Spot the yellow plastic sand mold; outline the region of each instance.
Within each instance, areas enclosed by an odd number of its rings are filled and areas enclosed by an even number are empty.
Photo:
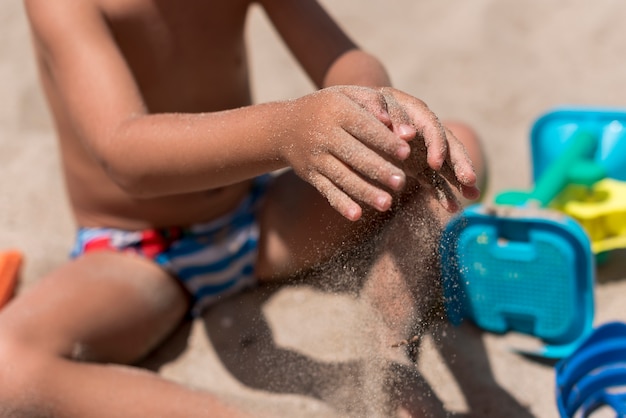
[[[610,178],[606,178],[589,187],[577,185],[568,185],[553,202],[550,206],[570,216],[579,222],[590,238],[592,252],[596,254],[621,248],[626,248],[626,182]]]

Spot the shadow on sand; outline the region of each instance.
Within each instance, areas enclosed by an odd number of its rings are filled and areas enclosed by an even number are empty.
[[[449,411],[413,363],[387,363],[384,372],[372,371],[372,365],[363,360],[336,362],[321,361],[299,352],[281,347],[275,342],[270,325],[263,314],[263,307],[278,290],[295,285],[266,285],[224,301],[208,310],[202,319],[209,339],[222,364],[234,378],[250,388],[276,394],[295,394],[320,400],[335,410],[337,417],[392,417],[400,407],[411,417],[436,417],[482,418],[489,417],[533,418],[532,414],[494,380],[481,332],[472,326],[463,326],[453,329],[444,325],[433,327],[429,330],[440,356],[453,376],[465,399],[468,410],[460,414]],[[145,366],[157,371],[160,365],[172,360],[184,350],[191,325],[186,322],[170,340],[145,362]],[[372,392],[370,379],[375,372],[376,378],[384,393],[378,395]],[[225,322],[236,325],[224,327]]]

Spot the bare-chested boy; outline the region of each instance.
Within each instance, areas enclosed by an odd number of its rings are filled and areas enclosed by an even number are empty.
[[[314,0],[262,0],[258,2],[319,91],[294,100],[251,105],[244,28],[251,0],[25,0],[43,85],[56,126],[70,200],[79,229],[72,260],[20,295],[0,313],[0,415],[4,417],[234,417],[239,413],[210,394],[170,383],[151,373],[120,365],[134,363],[155,347],[191,312],[197,314],[216,300],[255,282],[287,276],[322,262],[393,216],[403,216],[396,203],[401,195],[427,206],[432,199],[424,190],[432,187],[445,209],[457,209],[446,183],[468,198],[477,198],[476,175],[460,142],[445,129],[423,102],[393,88],[380,61],[360,50]],[[455,127],[472,153],[473,133],[459,126]],[[283,167],[292,169],[275,179],[264,175]]]

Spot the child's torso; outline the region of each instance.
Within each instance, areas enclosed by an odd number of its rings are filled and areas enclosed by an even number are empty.
[[[132,71],[150,113],[171,112],[209,112],[244,106],[251,103],[244,37],[244,27],[249,0],[100,0],[100,7],[115,38]],[[78,223],[84,226],[105,226],[128,229],[139,229],[149,226],[181,225],[206,221],[223,213],[236,206],[248,188],[247,184],[238,184],[218,189],[150,199],[133,199],[112,182],[82,146],[69,125],[61,121],[58,125],[64,156],[66,177],[69,195]]]

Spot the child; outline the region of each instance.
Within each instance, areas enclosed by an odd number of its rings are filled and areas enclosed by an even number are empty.
[[[127,367],[144,356],[168,336],[188,313],[197,314],[216,300],[259,281],[287,277],[327,261],[331,255],[355,245],[403,212],[404,202],[428,207],[432,199],[429,189],[449,212],[459,208],[448,183],[468,198],[477,198],[476,175],[462,145],[421,101],[392,87],[380,61],[360,50],[315,0],[264,0],[257,2],[319,90],[298,99],[251,105],[244,33],[250,0],[25,0],[41,79],[55,123],[71,205],[79,228],[71,260],[19,296],[0,313],[1,416],[120,417],[154,417],[237,416],[241,413],[210,394],[168,382],[151,373]],[[475,144],[473,133],[456,126],[466,144]],[[284,167],[290,169],[278,176],[266,175]]]

